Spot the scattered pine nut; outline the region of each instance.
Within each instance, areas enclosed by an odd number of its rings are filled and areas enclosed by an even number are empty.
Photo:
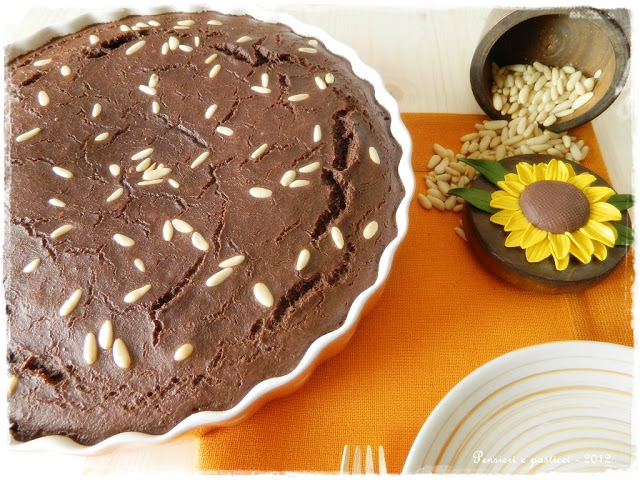
[[[31,273],[35,271],[39,266],[41,262],[42,261],[38,258],[37,258],[27,264],[22,270],[23,273]]]
[[[290,171],[285,172],[282,177],[280,181],[280,184],[285,187],[288,187],[295,180],[296,176],[296,172],[292,170],[288,170]]]
[[[272,307],[274,303],[274,299],[272,294],[268,287],[264,283],[260,282],[255,284],[253,290],[256,300],[264,306],[268,308]]]
[[[125,188],[121,187],[117,189],[106,199],[107,202],[111,202],[119,198],[124,193],[124,189]]]
[[[73,178],[73,173],[68,170],[61,167],[55,166],[53,168],[52,166],[52,171],[57,175],[61,177],[69,179],[69,178]]]
[[[19,382],[19,377],[15,375],[13,375],[8,379],[7,386],[7,399],[11,397],[15,391]]]
[[[91,365],[97,361],[98,355],[98,347],[95,335],[92,333],[88,333],[85,338],[83,349],[83,357],[85,361],[88,365]]]
[[[298,169],[299,173],[310,173],[319,169],[321,165],[320,162],[314,162],[310,164],[309,164]]]
[[[48,203],[53,206],[55,206],[60,208],[64,208],[68,205],[65,202],[56,198],[52,198],[48,200]]]
[[[344,238],[342,233],[338,227],[332,227],[331,230],[331,235],[333,242],[336,247],[336,248],[341,249],[344,247]]]
[[[193,169],[197,167],[201,164],[210,156],[210,151],[206,151],[202,153],[192,162],[191,167]]]
[[[296,263],[295,270],[299,271],[303,270],[307,265],[310,259],[310,254],[309,250],[305,249],[303,249],[298,256]]]
[[[23,133],[15,138],[16,142],[20,143],[30,139],[31,138],[35,136],[42,131],[39,127],[37,127],[35,128],[24,133]]]
[[[298,188],[306,186],[310,184],[311,183],[307,180],[293,180],[289,185],[290,188]]]
[[[46,106],[50,103],[50,99],[48,94],[44,90],[40,90],[42,91],[39,91],[37,96],[38,102],[41,106]]]
[[[174,229],[173,225],[171,221],[168,220],[164,222],[162,234],[165,241],[171,241],[173,237],[174,233]]]
[[[369,153],[370,160],[377,164],[380,164],[380,158],[376,149],[372,146],[371,146],[368,151]]]
[[[174,356],[174,360],[177,361],[182,361],[186,359],[190,356],[191,356],[194,350],[194,348],[192,344],[186,343],[181,346],[175,351]]]
[[[258,187],[254,187],[249,190],[250,195],[256,198],[265,199],[263,198],[268,198],[272,196],[272,191],[266,188]]]
[[[193,232],[191,239],[192,241],[193,246],[200,250],[204,251],[208,251],[210,247],[208,243],[204,238],[199,232]]]
[[[50,236],[53,238],[58,238],[64,235],[73,229],[75,227],[71,224],[66,224],[59,227],[52,232]]]
[[[147,284],[126,294],[124,298],[124,303],[134,303],[144,296],[148,292],[151,290],[152,286],[149,284]]]
[[[112,348],[114,339],[114,334],[113,325],[110,320],[106,320],[101,327],[99,331],[98,338],[98,342],[101,348],[105,350],[108,350]]]
[[[270,89],[266,87],[258,86],[252,86],[251,88],[252,90],[257,92],[258,93],[266,94],[271,93],[271,89]]]
[[[193,232],[193,228],[190,224],[183,220],[178,218],[171,220],[171,222],[175,230],[181,233],[189,233]]]
[[[253,159],[259,158],[267,149],[268,148],[268,144],[266,143],[264,143],[253,152],[250,157]]]
[[[418,200],[421,205],[426,209],[430,209],[434,206],[433,205],[430,199],[426,196],[422,194],[418,194]]]
[[[242,264],[245,260],[245,256],[243,255],[237,255],[235,256],[221,262],[217,265],[221,268],[233,267]]]
[[[216,286],[220,284],[230,276],[233,271],[234,270],[228,267],[221,270],[210,277],[206,281],[206,286],[211,287]]]
[[[113,357],[114,361],[119,368],[124,369],[128,369],[131,365],[131,357],[129,352],[123,340],[117,337],[113,344]]]
[[[122,246],[129,247],[135,245],[135,241],[129,237],[125,235],[117,233],[113,235],[113,240],[117,243]]]
[[[143,48],[146,44],[146,40],[140,40],[126,50],[125,53],[127,55],[131,55],[137,52]]]
[[[370,221],[365,227],[363,231],[363,237],[368,240],[372,238],[377,233],[378,229],[378,223],[375,221]]]
[[[467,238],[465,233],[463,229],[459,227],[455,227],[454,230],[465,242],[467,242]]]
[[[83,293],[82,289],[76,289],[66,301],[62,305],[59,311],[59,314],[64,317],[70,315],[75,309],[79,303]]]
[[[292,102],[296,102],[305,100],[309,98],[311,96],[310,95],[306,93],[301,93],[303,94],[298,94],[288,97],[288,101]]]
[[[224,126],[218,126],[216,129],[217,132],[223,135],[227,136],[231,136],[235,133],[234,132],[231,128]]]

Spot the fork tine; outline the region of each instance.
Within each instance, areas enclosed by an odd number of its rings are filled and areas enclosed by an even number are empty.
[[[387,474],[387,470],[385,456],[383,447],[380,445],[378,449],[379,475],[385,475]]]
[[[345,475],[349,473],[349,446],[345,445],[343,450],[343,454],[341,462],[340,471],[340,475]]]
[[[351,471],[352,471],[352,474],[361,474],[362,472],[362,467],[361,450],[360,446],[355,446],[354,448],[353,463]]]
[[[365,474],[375,474],[373,459],[372,449],[370,445],[367,445],[366,451],[365,470]]]

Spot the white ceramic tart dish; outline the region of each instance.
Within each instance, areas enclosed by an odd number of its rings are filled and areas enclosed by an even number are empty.
[[[342,350],[350,339],[360,318],[371,308],[380,295],[385,282],[390,272],[394,255],[399,245],[405,236],[408,228],[408,214],[409,206],[414,190],[414,177],[411,165],[411,140],[408,132],[402,122],[397,104],[384,87],[381,77],[371,68],[363,63],[351,48],[335,40],[322,30],[316,27],[302,23],[290,16],[253,7],[239,6],[231,6],[227,4],[202,5],[172,6],[155,8],[133,9],[120,9],[83,15],[70,22],[46,28],[23,40],[18,41],[7,47],[6,52],[9,60],[39,48],[54,38],[77,32],[88,26],[96,24],[104,24],[118,21],[132,15],[139,15],[146,16],[170,13],[211,12],[212,14],[248,16],[269,24],[281,24],[291,29],[295,34],[307,39],[315,39],[330,53],[346,59],[356,77],[367,82],[373,87],[373,92],[377,104],[376,109],[382,107],[388,114],[392,139],[398,144],[401,155],[396,176],[399,180],[398,191],[404,190],[403,194],[392,201],[398,205],[394,216],[396,233],[390,237],[380,256],[376,269],[371,274],[371,282],[368,287],[357,291],[357,296],[347,305],[348,309],[345,320],[336,328],[315,338],[308,347],[306,345],[294,368],[286,374],[271,377],[261,381],[254,386],[236,402],[231,408],[200,411],[184,416],[182,421],[169,425],[164,429],[165,433],[155,435],[133,431],[128,431],[107,436],[97,443],[85,445],[76,442],[67,436],[55,435],[40,436],[25,442],[19,442],[10,436],[10,443],[12,448],[23,451],[34,450],[43,450],[64,453],[87,455],[104,453],[112,450],[137,444],[151,445],[168,443],[184,435],[196,435],[212,428],[236,424],[254,412],[267,401],[289,393],[300,387],[309,377],[318,364]],[[125,373],[131,364],[131,358],[126,362],[127,355],[122,354],[122,340],[116,348],[117,340],[104,349],[102,335],[96,330],[92,341],[90,333],[82,332],[82,338],[85,346],[80,349],[80,358],[84,358],[90,366],[97,361],[94,350],[98,349],[102,357],[107,354],[104,352],[114,346],[112,363],[116,365]],[[198,232],[199,228],[196,224],[200,221],[201,225],[205,225],[204,220],[195,218],[193,224],[196,228],[195,232],[189,229],[190,225],[176,219],[167,221],[172,233],[178,238],[184,234],[186,239],[192,237],[187,246],[195,251],[208,251],[209,245]],[[78,295],[75,294],[82,289],[74,290],[70,287],[61,305],[56,305],[55,311],[63,318],[67,318],[77,305],[79,309],[89,304],[85,302],[86,289]],[[268,308],[274,305],[273,297],[264,283],[258,283],[252,279],[250,293],[251,301],[257,302],[253,307],[261,305]],[[335,245],[338,251],[348,244],[347,234],[343,237],[338,228],[337,234],[332,228],[322,237],[329,246]],[[250,184],[246,183],[249,200],[241,200],[249,202],[260,201],[264,203],[272,201],[266,193],[267,189],[260,185],[249,189]],[[282,188],[288,187],[301,186],[309,185],[309,181],[303,179],[306,173],[310,178],[314,173],[319,176],[318,165],[311,163],[299,169],[298,175],[300,179],[298,185],[288,185],[282,184]],[[175,362],[189,361],[188,357],[193,351],[193,347],[189,348],[186,343],[180,348],[171,347],[169,362]],[[364,239],[375,238],[376,232],[379,237],[384,232],[378,232],[378,222],[365,222],[356,226]],[[149,178],[142,177],[138,186],[157,186],[158,180],[162,180],[162,170],[168,169],[161,164],[155,167],[156,172],[151,172]],[[151,94],[157,87],[161,89],[162,79],[161,73],[158,87],[158,78],[153,75],[149,76],[152,72],[145,70],[145,74],[149,81],[149,85],[142,85],[142,94]],[[29,368],[38,375],[51,376],[40,360],[34,360],[27,358],[19,361],[27,363]],[[120,234],[112,236],[116,246],[107,248],[134,248],[135,242],[126,235]],[[124,304],[133,304],[149,291],[150,287],[144,287],[129,292],[124,297]],[[374,149],[363,146],[362,151],[369,153],[361,161],[374,166],[384,160]],[[239,264],[246,259],[239,255],[228,260],[229,266],[221,262],[219,267],[225,269],[219,273],[228,274],[227,270],[240,269]],[[18,231],[25,230],[34,238],[43,238],[33,234],[32,224],[25,228],[30,219],[19,219],[15,221],[12,213],[11,225],[19,225]],[[31,138],[40,133],[32,131],[24,135],[20,132],[11,132],[12,138],[19,143],[24,142],[25,146]],[[178,52],[189,53],[199,46],[202,40],[198,38],[194,42],[195,46],[179,45],[171,45],[171,50]],[[100,117],[101,112],[104,119],[108,119],[108,101],[104,100],[107,107],[95,107],[88,110],[93,118]],[[73,174],[68,174],[68,170],[49,165],[46,170],[51,170],[64,181],[73,178]],[[207,281],[208,292],[214,291],[210,287],[216,287],[227,278],[213,275]],[[52,231],[51,236],[55,240],[60,236],[67,235],[73,230],[64,226]],[[150,154],[143,153],[153,149],[146,149],[139,152],[132,152],[136,163],[143,163]],[[107,202],[116,201],[129,187],[127,183],[122,185],[127,188],[115,190],[112,196],[108,196]],[[136,45],[127,46],[127,55],[134,55],[146,43],[138,41]],[[37,100],[41,106],[45,107],[52,99],[46,93],[37,95]],[[105,133],[90,139],[97,144],[106,140],[103,144],[109,144],[109,134]],[[233,130],[225,127],[217,127],[215,132],[225,137],[233,135]],[[199,272],[205,260],[198,260],[189,271],[188,276]],[[317,44],[311,42],[299,51],[310,54],[314,53]],[[269,89],[266,85],[270,86],[268,77],[263,76],[263,85],[253,91],[262,93]],[[219,72],[215,64],[209,65],[207,61],[206,69],[211,71],[209,78],[215,77]],[[267,149],[261,146],[250,156],[251,160],[258,158]],[[30,262],[22,271],[30,274],[39,267]],[[140,259],[136,257],[135,266],[140,272],[145,272],[145,265]],[[58,208],[64,208],[64,202],[54,198],[48,203]],[[290,92],[289,102],[293,102],[306,99],[299,95],[291,95],[299,92]],[[110,176],[117,177],[121,169],[116,169],[114,165],[109,165]],[[182,23],[177,22],[179,27],[188,27],[190,23],[186,15]],[[232,47],[223,46],[228,49],[228,55],[241,55]],[[215,185],[218,179],[212,167],[211,172],[212,179],[211,185]],[[283,310],[287,309],[295,299],[287,297]],[[141,361],[149,354],[145,351],[144,355],[140,353],[134,357],[134,364],[137,358]],[[164,301],[170,302],[173,297],[162,298],[155,302],[162,306]],[[101,40],[88,38],[88,48],[90,52],[91,45]],[[299,258],[296,251],[298,262],[291,265],[296,265],[296,270],[300,271],[304,266],[298,268],[302,254]],[[191,169],[195,169],[204,159],[191,163]],[[172,329],[167,329],[165,334],[164,338],[171,338]],[[284,88],[290,86],[284,79],[278,87]],[[316,80],[319,90],[328,86]],[[56,65],[56,73],[59,69],[62,76],[69,75]],[[208,119],[214,114],[208,110],[204,118]],[[318,142],[320,134],[316,140],[316,132],[314,128],[313,133],[314,142]],[[192,132],[186,132],[188,136],[198,139]],[[97,341],[99,346],[105,350],[99,350],[97,346],[91,347]],[[141,176],[149,172],[137,170]],[[86,321],[88,315],[82,315],[82,322]],[[245,40],[241,36],[236,42],[240,43]],[[288,235],[289,231],[285,229],[281,235]],[[167,242],[160,244],[164,246],[171,239],[163,238]],[[83,345],[76,338],[75,345]],[[179,171],[179,167],[174,167],[174,174]],[[127,135],[125,131],[114,136]],[[225,120],[234,118],[232,113]],[[51,380],[58,381],[54,378],[48,378],[48,384]],[[161,108],[153,104],[152,109]],[[81,181],[80,175],[76,173],[76,177]],[[111,178],[107,172],[104,178]],[[16,392],[21,388],[19,382]],[[179,294],[183,287],[178,287]],[[27,190],[31,190],[34,186],[30,186]],[[154,263],[155,267],[162,263]],[[256,328],[260,328],[262,324],[258,324]],[[8,300],[11,307],[15,306]],[[383,197],[379,202],[385,202]],[[341,314],[344,319],[344,309]],[[149,270],[150,261],[146,268]],[[164,228],[161,235],[165,235]],[[255,271],[252,266],[250,272]],[[75,323],[70,320],[69,325]],[[152,105],[150,98],[148,104]],[[276,308],[278,304],[276,295]],[[94,291],[99,291],[97,286]],[[6,290],[11,292],[11,287]],[[116,368],[112,365],[108,368]],[[88,286],[90,292],[92,287]],[[126,405],[125,410],[130,407]],[[225,227],[225,231],[230,230]]]
[[[629,469],[635,461],[632,434],[633,349],[622,345],[589,341],[565,341],[547,343],[516,350],[496,358],[471,373],[450,390],[434,409],[418,434],[406,461],[403,473],[506,474],[526,474],[562,472],[591,473]]]

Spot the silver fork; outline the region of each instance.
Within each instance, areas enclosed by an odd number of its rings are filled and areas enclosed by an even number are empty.
[[[362,474],[362,454],[360,446],[355,446],[353,450],[353,461],[351,466],[351,470],[349,473],[349,454],[350,452],[349,445],[345,445],[343,450],[342,461],[341,460],[340,474]],[[364,474],[375,474],[375,472],[372,447],[368,445],[366,448],[365,467]],[[382,446],[378,446],[378,474],[386,475],[387,471],[384,450]]]

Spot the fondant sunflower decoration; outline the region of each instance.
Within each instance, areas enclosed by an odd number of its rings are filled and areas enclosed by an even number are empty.
[[[499,188],[492,193],[472,188],[454,189],[450,193],[461,196],[473,205],[492,214],[491,222],[501,225],[508,234],[504,246],[524,249],[528,263],[538,263],[551,256],[558,271],[567,269],[571,255],[586,265],[594,257],[602,261],[607,257],[608,249],[618,245],[628,245],[632,243],[633,237],[631,230],[621,224],[610,223],[622,220],[621,212],[632,205],[633,200],[630,195],[619,195],[609,186],[591,186],[596,180],[595,176],[587,172],[576,174],[571,164],[553,158],[550,162],[533,164],[522,162],[516,165],[516,173],[510,173],[498,162],[478,160],[465,160]]]
[[[505,232],[510,232],[505,241],[506,247],[519,247],[525,250],[527,261],[537,263],[552,255],[557,270],[561,271],[567,269],[570,254],[584,264],[590,263],[592,255],[603,261],[607,256],[607,247],[613,247],[619,232],[608,222],[621,220],[621,212],[613,205],[605,202],[617,192],[608,187],[590,186],[597,178],[586,172],[576,175],[572,165],[553,159],[548,163],[530,164],[523,161],[516,166],[517,173],[508,173],[503,180],[497,183],[499,190],[492,192],[490,206],[501,210],[489,218],[492,222],[504,226]]]

